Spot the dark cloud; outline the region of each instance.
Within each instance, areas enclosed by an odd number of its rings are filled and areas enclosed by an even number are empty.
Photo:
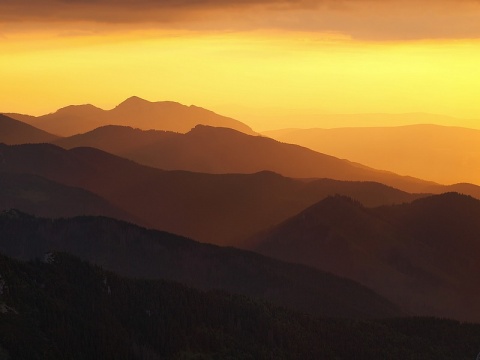
[[[125,24],[140,27],[145,24],[161,28],[205,29],[224,30],[277,29],[334,32],[361,39],[382,40],[440,38],[480,38],[480,0],[285,0],[281,1],[275,0],[0,0],[0,22],[75,23],[87,22],[103,24]]]

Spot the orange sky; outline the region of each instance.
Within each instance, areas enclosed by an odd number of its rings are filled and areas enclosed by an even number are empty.
[[[317,114],[386,113],[422,112],[447,115],[467,120],[451,119],[452,124],[480,128],[480,109],[480,66],[480,2],[472,0],[409,0],[291,1],[248,0],[212,1],[96,0],[0,0],[0,111],[37,114],[48,113],[68,104],[92,103],[103,108],[111,108],[129,96],[136,95],[151,100],[170,100],[202,106],[237,118],[260,130],[292,126],[325,126]]]

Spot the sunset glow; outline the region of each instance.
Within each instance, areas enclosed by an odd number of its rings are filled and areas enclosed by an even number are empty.
[[[346,9],[340,10],[324,5],[312,9],[301,1],[290,9],[268,8],[268,2],[259,2],[257,8],[245,7],[197,9],[192,5],[182,10],[170,3],[171,7],[156,9],[155,22],[140,9],[127,21],[120,20],[125,8],[119,8],[117,15],[120,19],[93,19],[67,8],[57,7],[51,18],[30,19],[31,14],[19,15],[19,9],[10,8],[11,16],[24,17],[22,24],[4,18],[0,33],[0,75],[1,111],[40,115],[66,105],[90,103],[108,110],[129,96],[136,95],[153,101],[168,100],[201,106],[239,119],[260,130],[291,126],[315,127],[332,126],[308,120],[308,116],[323,114],[396,113],[420,112],[452,116],[463,120],[452,120],[451,125],[479,127],[480,107],[476,98],[480,90],[480,39],[480,29],[472,22],[467,21],[478,8],[478,3],[466,1],[453,12],[445,0],[443,7],[433,6],[434,12],[429,18],[426,13],[421,27],[421,12],[413,12],[414,5],[399,5],[394,1],[375,7],[376,11],[367,13],[369,1],[345,2]],[[389,9],[396,9],[401,16],[391,18],[398,26],[383,26],[380,21]],[[450,22],[451,34],[435,24],[442,19]],[[358,24],[351,21],[353,14],[370,23]],[[169,14],[171,21],[161,21],[160,14]],[[417,34],[406,25],[407,20],[418,29]],[[99,15],[107,1],[98,1]]]
[[[425,359],[480,359],[480,303],[478,299],[480,269],[480,0],[0,0],[0,359],[62,359]]]

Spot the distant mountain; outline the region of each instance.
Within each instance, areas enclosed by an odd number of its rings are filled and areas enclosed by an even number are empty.
[[[57,139],[58,137],[36,128],[32,126],[4,115],[0,114],[0,143],[4,143],[10,145],[29,143],[42,143],[51,142]]]
[[[480,280],[480,267],[477,262],[480,255],[480,202],[470,197],[451,193],[416,200],[412,203],[368,209],[356,202],[344,197],[329,197],[279,225],[256,236],[254,240],[257,244],[256,250],[261,253],[287,261],[302,263],[352,279],[364,284],[416,314],[441,316],[473,321],[480,321],[480,305],[476,298],[478,284]]]
[[[406,174],[444,184],[469,183],[480,185],[480,130],[457,127],[432,125],[411,125],[395,127],[363,127],[320,129],[289,129],[267,132],[263,134],[281,141],[302,145],[317,151],[358,162],[376,168],[388,170],[400,174]]]
[[[86,132],[105,125],[117,125],[130,126],[147,130],[151,129],[164,130],[185,133],[199,124],[232,128],[250,134],[254,134],[253,130],[246,125],[234,119],[219,115],[211,111],[195,106],[187,106],[174,102],[150,102],[137,97],[131,97],[120,104],[112,110],[103,110],[92,105],[74,105],[63,108],[54,113],[36,117],[31,117],[18,114],[9,114],[9,116],[49,132],[62,136],[69,136]]]
[[[101,197],[81,188],[70,187],[46,179],[36,175],[8,173],[0,172],[0,210],[5,210],[14,208],[35,215],[55,218],[62,217],[68,217],[84,215],[99,215],[111,217],[132,222],[141,222],[122,210],[116,207]]]
[[[472,184],[464,183],[459,183],[457,184],[444,186],[440,185],[433,185],[427,188],[425,192],[431,193],[438,194],[446,192],[457,192],[463,194],[469,195],[477,199],[480,199],[480,186]]]
[[[242,296],[235,296],[219,291],[203,292],[170,282],[126,279],[92,266],[64,253],[49,253],[43,261],[24,263],[0,256],[0,355],[2,359],[28,360],[37,358],[58,359],[130,359],[134,360],[155,359],[343,359],[356,358],[376,360],[383,359],[419,359],[426,360],[449,359],[473,359],[478,351],[479,325],[463,324],[454,321],[426,318],[411,318],[373,321],[316,319]]]
[[[162,145],[166,142],[174,141],[178,138],[182,138],[184,135],[176,132],[156,130],[143,130],[126,126],[112,125],[109,125],[100,127],[88,132],[58,139],[52,143],[67,149],[72,149],[78,147],[92,147],[123,157],[130,159],[142,164],[159,168],[163,168],[157,158],[161,159],[169,156],[173,158],[176,154],[160,154],[157,152],[162,151]]]
[[[174,280],[201,289],[218,289],[268,300],[280,305],[322,316],[364,318],[397,316],[401,314],[398,308],[366,288],[349,280],[344,279],[303,266],[284,263],[253,253],[232,248],[224,248],[199,243],[172,234],[144,229],[124,222],[102,217],[85,217],[55,220],[35,218],[12,210],[0,214],[0,252],[24,260],[43,258],[45,253],[56,251],[67,252],[122,275],[135,278]]]
[[[289,177],[302,178],[327,178],[354,181],[376,181],[410,192],[422,192],[426,188],[437,184],[370,168],[295,145],[281,143],[266,137],[248,135],[231,129],[198,125],[186,134],[146,131],[110,126],[100,128],[88,133],[58,140],[56,144],[66,148],[72,148],[82,146],[92,146],[128,158],[146,165],[169,170],[184,170],[209,173],[253,173],[266,170],[275,172]]]
[[[297,111],[293,111],[283,110],[283,113],[274,117],[261,114],[257,111],[248,113],[247,117],[253,121],[263,121],[263,123],[277,124],[277,130],[270,130],[274,132],[286,130],[292,130],[291,126],[293,118],[300,129],[319,128],[327,129],[344,128],[373,127],[384,127],[388,124],[395,127],[423,124],[436,124],[442,126],[451,126],[451,124],[469,124],[464,127],[474,128],[478,128],[478,119],[467,119],[429,113],[416,112],[410,113],[361,113],[339,114],[302,114]]]
[[[67,151],[51,144],[13,146],[0,145],[0,171],[12,173],[26,173],[35,174],[66,185],[83,188],[96,194],[131,214],[149,226],[193,238],[199,241],[241,247],[248,246],[243,241],[260,230],[277,224],[327,196],[338,193],[354,197],[368,206],[406,202],[419,197],[376,183],[354,183],[326,180],[294,180],[269,172],[262,172],[254,174],[231,174],[221,175],[194,173],[183,171],[165,171],[140,165],[93,148],[77,148]]]

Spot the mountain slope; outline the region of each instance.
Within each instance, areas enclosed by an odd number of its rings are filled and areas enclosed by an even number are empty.
[[[182,136],[182,134],[167,131],[153,130],[143,130],[126,126],[112,125],[107,125],[82,134],[78,134],[68,137],[58,139],[52,143],[66,149],[70,149],[78,147],[92,147],[120,156],[136,161],[145,165],[163,168],[162,166],[155,166],[156,164],[145,161],[141,161],[141,158],[134,158],[129,154],[143,152],[143,157],[148,157],[149,153],[151,158],[164,155],[165,154],[158,154],[157,143],[161,143],[170,139]]]
[[[4,143],[10,145],[28,143],[42,143],[51,142],[57,139],[58,137],[27,124],[4,115],[0,114],[0,143]]]
[[[337,359],[341,358],[434,360],[441,359],[473,359],[478,349],[479,325],[465,324],[446,320],[413,318],[377,321],[359,321],[314,319],[261,302],[220,292],[202,292],[173,283],[161,281],[130,280],[88,265],[67,254],[51,253],[44,262],[21,263],[0,255],[0,269],[2,289],[0,297],[0,356],[4,359],[22,360],[39,358],[58,359],[175,359],[184,358],[207,359]]]
[[[0,146],[0,171],[12,173],[31,173],[69,186],[80,187],[97,194],[150,226],[196,239],[203,242],[246,247],[244,240],[260,230],[279,223],[329,195],[338,193],[354,197],[369,206],[406,202],[418,197],[376,183],[354,183],[325,180],[308,181],[289,179],[273,173],[215,175],[177,171],[167,171],[146,167],[92,148],[76,148],[68,151],[52,145],[43,145]]]
[[[410,192],[422,192],[427,187],[436,184],[373,169],[313,151],[299,146],[282,143],[264,137],[248,135],[231,129],[198,125],[186,134],[179,134],[160,132],[144,132],[137,130],[112,126],[104,127],[85,134],[75,136],[55,142],[56,144],[66,148],[72,148],[80,146],[92,146],[128,158],[146,165],[169,170],[184,170],[211,173],[251,173],[268,170],[290,177],[301,178],[328,178],[353,181],[376,181]]]
[[[62,251],[71,253],[83,259],[125,276],[137,278],[174,280],[201,289],[219,289],[264,299],[305,312],[326,316],[363,318],[368,317],[384,317],[400,315],[400,311],[393,305],[366,288],[349,280],[339,278],[307,267],[283,263],[257,254],[232,248],[224,248],[199,243],[168,233],[148,230],[126,223],[107,218],[87,217],[54,220],[34,218],[13,210],[0,214],[0,252],[24,260],[43,258],[44,254],[53,251]]]
[[[32,118],[17,114],[9,114],[12,118],[17,118],[39,128],[61,136],[69,136],[89,131],[101,126],[110,125],[116,125],[131,126],[147,130],[151,129],[164,130],[185,133],[198,124],[227,127],[250,134],[254,134],[253,130],[246,125],[234,119],[219,115],[211,111],[195,106],[187,106],[173,102],[150,102],[137,97],[131,97],[123,102],[113,109],[109,110],[103,110],[92,105],[74,105],[63,108],[54,113]]]
[[[425,189],[427,193],[439,194],[447,192],[457,192],[457,193],[469,195],[477,199],[480,199],[480,186],[472,184],[466,183],[459,183],[457,184],[449,185],[445,186],[441,185],[433,185]]]
[[[391,171],[401,174],[405,174],[446,184],[462,183],[469,182],[480,185],[480,137],[480,130],[433,125],[411,125],[395,127],[383,127],[316,129],[293,129],[267,132],[263,134],[281,141],[302,145],[317,151],[358,162],[372,167]]]
[[[62,217],[68,217],[84,215],[102,215],[132,222],[139,222],[139,219],[135,219],[124,211],[114,206],[104,199],[84,189],[66,186],[35,175],[7,173],[0,172],[0,210],[5,210],[13,208],[35,215],[55,218]]]
[[[475,299],[476,285],[480,280],[480,268],[477,260],[480,255],[480,201],[457,194],[444,194],[417,200],[407,204],[368,209],[344,197],[334,197],[324,200],[277,226],[255,237],[256,250],[264,254],[284,260],[306,264],[342,276],[348,277],[366,285],[412,312],[419,314],[451,317],[479,321],[480,307]]]

